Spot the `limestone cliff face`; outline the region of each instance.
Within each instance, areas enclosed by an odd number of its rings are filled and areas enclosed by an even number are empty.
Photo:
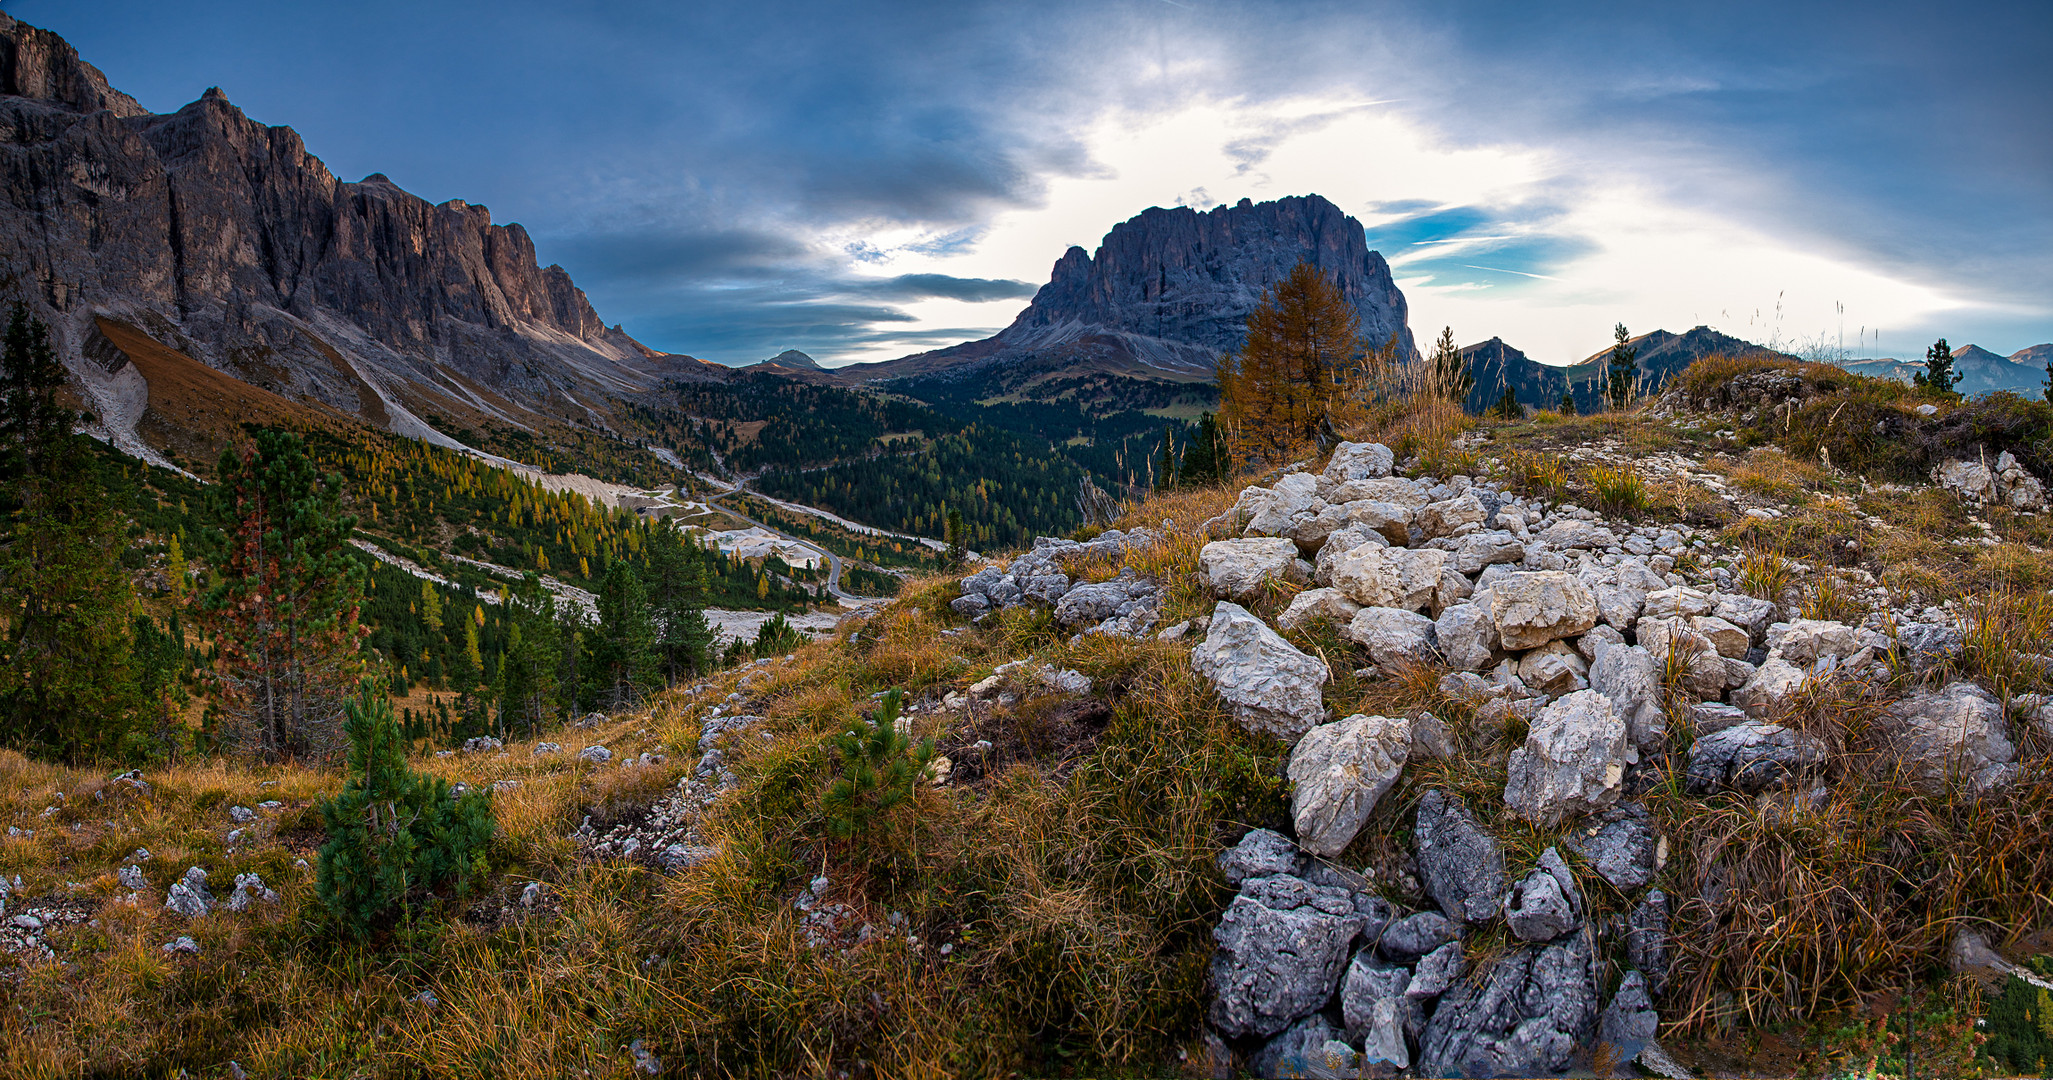
[[[1329,274],[1360,315],[1363,335],[1378,345],[1395,335],[1405,356],[1413,353],[1405,300],[1381,254],[1368,249],[1362,225],[1322,197],[1312,195],[1256,204],[1248,200],[1202,212],[1186,207],[1149,209],[1109,231],[1094,256],[1074,246],[1056,263],[1049,282],[997,340],[1007,346],[1045,349],[1088,334],[1109,332],[1132,338],[1136,352],[1157,354],[1166,362],[1208,364],[1217,354],[1235,351],[1245,338],[1245,321],[1271,288],[1302,260]]]
[[[652,386],[660,357],[606,325],[560,266],[539,267],[533,244],[519,224],[495,225],[487,209],[456,200],[437,206],[409,194],[378,173],[354,184],[337,179],[290,128],[253,122],[215,89],[171,115],[154,115],[115,89],[59,37],[0,14],[0,291],[38,307],[57,331],[60,347],[113,427],[121,410],[101,376],[118,375],[119,359],[87,365],[88,352],[108,356],[93,317],[117,318],[200,361],[261,388],[372,418],[411,435],[426,411],[524,421],[578,413],[601,398]]]

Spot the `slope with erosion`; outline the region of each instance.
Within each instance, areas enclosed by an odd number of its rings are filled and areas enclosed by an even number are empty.
[[[148,797],[93,773],[0,759],[0,816],[34,835],[0,841],[41,943],[70,966],[0,983],[0,1055],[82,1072],[174,1059],[191,1068],[315,1072],[339,1016],[351,1017],[354,1061],[551,1074],[648,1066],[708,1076],[813,1072],[1217,1075],[1230,1063],[1277,1069],[1299,1055],[1405,1054],[1419,1075],[1478,1074],[1489,1061],[1591,1068],[1597,1052],[1721,1075],[1841,1072],[1909,1049],[1934,1074],[2032,1067],[1972,1060],[1977,1034],[2022,1040],[2007,960],[2049,950],[2048,754],[2042,589],[2053,582],[2042,510],[1971,504],[1914,478],[1978,437],[2018,446],[2043,437],[2044,409],[1984,414],[1827,369],[1736,361],[1678,381],[1671,396],[1632,414],[1485,424],[1383,471],[1367,450],[1231,488],[1173,492],[1129,508],[1125,533],[1041,545],[963,581],[929,578],[834,636],[585,728],[417,766],[494,791],[501,824],[489,886],[456,906],[449,930],[340,949],[318,935],[306,869],[320,827],[307,806],[337,778],[297,766],[255,774],[198,763],[145,771]],[[870,715],[895,686],[913,738],[934,737],[939,758],[903,804],[837,840],[826,790],[845,769],[829,737]],[[280,900],[189,920],[162,909],[164,890],[192,864],[218,882],[260,871]],[[1797,434],[1809,425],[1829,439],[1830,467]],[[1272,732],[1285,716],[1314,726],[1294,744]],[[1312,499],[1350,497],[1330,530]],[[226,813],[270,799],[251,829]],[[1452,867],[1425,838],[1470,854]],[[196,955],[159,948],[183,933]]]

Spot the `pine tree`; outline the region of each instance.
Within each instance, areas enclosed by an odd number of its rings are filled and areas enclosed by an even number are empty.
[[[2042,391],[2042,395],[2048,403],[2053,403],[2053,362],[2049,362],[2046,367],[2047,375],[2047,380]]]
[[[1569,391],[1564,391],[1559,403],[1559,411],[1565,416],[1577,416],[1577,408],[1573,393]]]
[[[84,437],[72,434],[73,415],[55,400],[65,378],[42,323],[16,304],[0,350],[0,635],[0,740],[32,753],[80,761],[147,754],[145,702],[133,656],[136,597],[119,559],[125,541],[121,521],[108,503]]]
[[[554,597],[541,587],[538,577],[530,572],[507,610],[508,630],[500,664],[498,694],[505,730],[512,731],[518,725],[531,732],[556,715],[562,703],[557,689],[562,647]]]
[[[946,512],[944,533],[947,550],[946,556],[950,566],[961,566],[967,560],[967,546],[965,538],[963,517],[959,509],[951,506]]]
[[[1299,263],[1271,292],[1263,304],[1248,316],[1246,341],[1238,354],[1222,361],[1217,371],[1222,413],[1235,436],[1260,452],[1281,456],[1296,444],[1315,438],[1334,398],[1337,381],[1362,358],[1358,314],[1328,277],[1308,263]]]
[[[1934,390],[1942,394],[1953,394],[1963,376],[1955,370],[1951,350],[1946,339],[1940,337],[1927,352],[1925,361],[1926,371],[1913,374],[1913,384],[1918,387]]]
[[[439,635],[443,622],[443,608],[439,593],[432,582],[425,580],[421,582],[422,595],[419,611],[421,621],[430,633]]]
[[[487,871],[486,850],[496,827],[488,794],[481,788],[453,798],[446,778],[413,772],[406,762],[406,744],[387,701],[374,699],[368,690],[346,704],[347,774],[341,793],[318,804],[329,837],[318,855],[316,890],[334,923],[358,938],[368,937],[406,907],[417,905],[437,890],[450,889],[460,896]]]
[[[342,712],[365,666],[358,647],[366,631],[359,621],[364,576],[346,547],[355,519],[339,513],[339,477],[319,477],[299,435],[269,429],[257,431],[250,442],[224,452],[218,468],[217,510],[229,533],[218,580],[199,604],[220,651],[211,679],[224,717],[223,738],[232,749],[269,761],[291,758],[325,759],[342,749]]]
[[[1179,482],[1188,485],[1212,484],[1223,480],[1227,474],[1227,453],[1222,432],[1215,414],[1208,410],[1201,414],[1194,432],[1183,455],[1179,473]]]
[[[1613,409],[1623,409],[1633,395],[1637,373],[1636,358],[1637,348],[1629,343],[1629,333],[1624,324],[1620,323],[1614,329],[1615,344],[1611,350],[1608,371],[1609,380],[1608,395]]]
[[[651,611],[657,626],[657,647],[666,679],[673,683],[685,675],[709,671],[713,632],[704,615],[706,576],[702,554],[678,529],[662,527],[652,535],[648,548],[647,588]]]
[[[1155,490],[1160,491],[1172,490],[1177,484],[1177,458],[1174,446],[1174,432],[1173,425],[1165,425],[1163,439],[1155,472]]]
[[[655,649],[656,629],[648,608],[644,585],[626,559],[615,559],[602,576],[597,601],[600,626],[591,643],[591,676],[597,701],[610,711],[632,706],[659,684],[658,660]]]
[[[189,567],[179,537],[173,533],[168,540],[168,547],[166,571],[167,584],[174,605],[182,605],[186,597],[189,583]]]
[[[1457,402],[1465,402],[1476,382],[1466,360],[1457,346],[1450,327],[1445,327],[1442,334],[1436,342],[1430,362],[1435,386],[1448,399]]]
[[[1491,411],[1496,416],[1508,419],[1515,419],[1523,416],[1523,409],[1519,402],[1513,389],[1507,386],[1504,390],[1502,395]]]

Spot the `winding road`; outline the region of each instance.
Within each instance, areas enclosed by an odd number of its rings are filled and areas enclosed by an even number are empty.
[[[840,589],[839,582],[843,568],[842,559],[826,547],[813,541],[780,530],[720,501],[729,496],[745,492],[747,479],[730,482],[726,490],[707,496],[705,501],[710,505],[719,505],[723,512],[778,536],[824,555],[829,563],[829,572],[826,582],[826,589],[842,606],[850,608],[884,602],[889,598],[868,598],[855,596]]]

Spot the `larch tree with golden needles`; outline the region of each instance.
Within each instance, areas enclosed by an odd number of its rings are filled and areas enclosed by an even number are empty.
[[[1315,438],[1332,403],[1341,376],[1362,357],[1358,314],[1329,277],[1308,263],[1299,263],[1271,292],[1264,304],[1247,317],[1247,340],[1237,355],[1222,359],[1217,374],[1221,395],[1221,412],[1233,439],[1251,451],[1284,454],[1294,445]]]

